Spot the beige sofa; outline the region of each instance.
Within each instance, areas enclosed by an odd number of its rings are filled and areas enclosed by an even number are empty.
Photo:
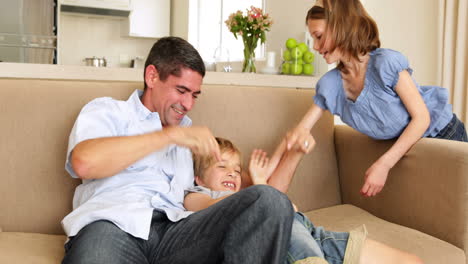
[[[365,171],[371,163],[391,145],[393,141],[375,141],[347,127],[334,125],[332,116],[326,114],[312,131],[318,142],[314,152],[303,159],[289,192],[290,199],[317,224],[336,230],[349,230],[362,224],[366,224],[370,237],[418,255],[427,263],[466,264],[467,236],[468,144],[432,139],[423,139],[412,148],[391,172],[384,191],[375,198],[363,198],[359,193]],[[68,176],[64,169],[65,156],[69,132],[79,111],[84,104],[95,97],[108,96],[124,99],[135,89],[142,88],[141,83],[131,82],[49,80],[2,78],[0,82],[0,118],[1,122],[0,151],[1,170],[0,205],[0,263],[59,263],[63,256],[63,246],[65,239],[60,223],[61,219],[70,212],[73,193],[79,182]],[[284,88],[211,85],[204,85],[203,93],[191,115],[195,124],[202,124],[212,128],[214,134],[232,139],[246,155],[256,146],[271,152],[277,143],[287,130],[297,123],[312,101],[313,91]]]

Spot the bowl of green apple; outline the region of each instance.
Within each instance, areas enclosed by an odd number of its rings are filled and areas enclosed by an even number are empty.
[[[310,51],[308,46],[303,42],[299,42],[293,38],[288,38],[285,43],[286,48],[282,52],[282,57],[283,61],[281,67],[281,74],[294,75],[314,75],[314,53]]]

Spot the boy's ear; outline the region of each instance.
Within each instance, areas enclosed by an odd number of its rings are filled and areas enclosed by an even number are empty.
[[[203,181],[200,176],[195,176],[195,181],[196,185],[201,186],[205,185],[204,184]]]

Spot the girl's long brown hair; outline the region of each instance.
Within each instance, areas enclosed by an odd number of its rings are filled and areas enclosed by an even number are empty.
[[[364,55],[380,47],[379,33],[376,22],[371,18],[362,5],[359,0],[323,0],[323,7],[315,5],[308,12],[306,18],[306,25],[309,20],[324,19],[327,26],[326,30],[329,31],[332,39],[333,47],[329,52],[333,52],[338,47],[344,54],[348,54],[353,58],[359,60],[359,55]],[[337,68],[343,71],[345,66],[340,62]]]

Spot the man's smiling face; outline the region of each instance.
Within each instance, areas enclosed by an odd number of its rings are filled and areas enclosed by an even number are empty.
[[[180,71],[180,76],[169,75],[167,79],[163,81],[159,78],[157,71],[151,64],[147,70],[147,77],[146,82],[148,87],[146,93],[148,93],[147,98],[142,98],[143,103],[151,112],[158,112],[163,127],[179,125],[184,116],[191,110],[195,103],[196,98],[201,92],[201,88],[203,77],[197,72],[187,68],[182,68]]]

